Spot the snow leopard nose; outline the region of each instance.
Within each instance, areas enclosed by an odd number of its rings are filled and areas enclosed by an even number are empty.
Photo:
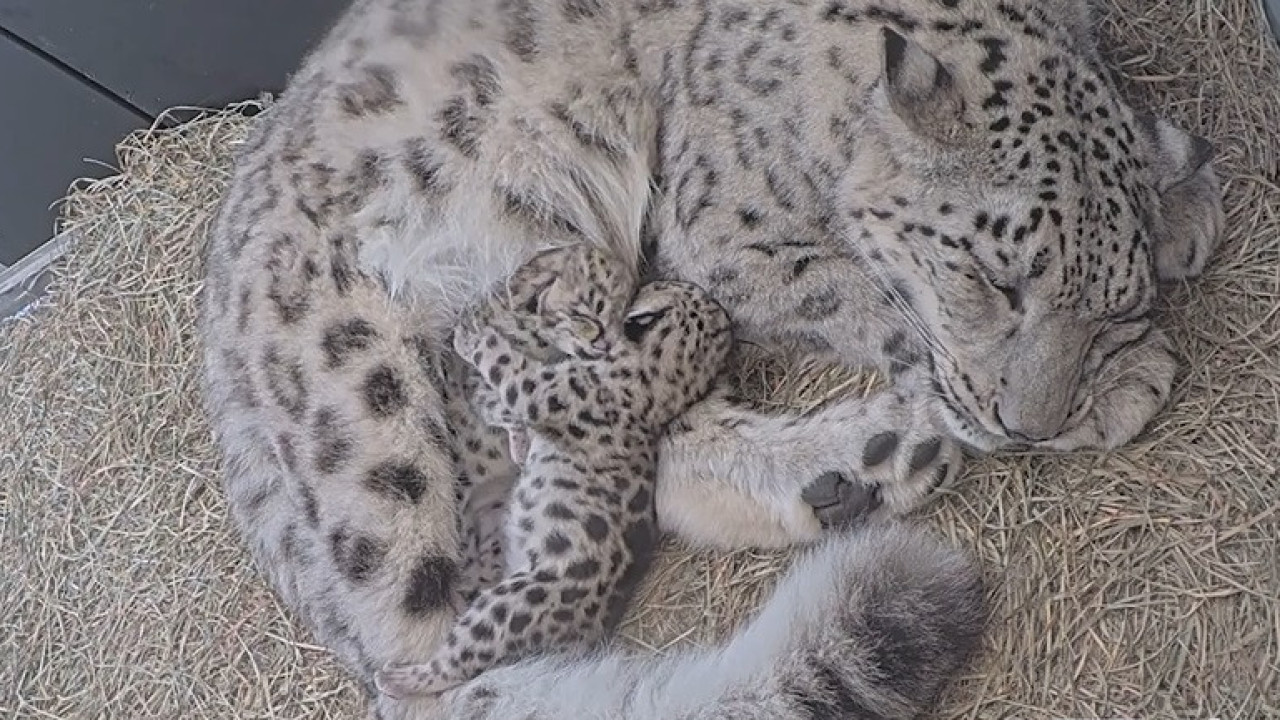
[[[1023,413],[1018,411],[1020,405],[1016,403],[997,404],[995,411],[996,418],[1005,435],[1016,441],[1026,443],[1037,443],[1046,441],[1057,437],[1063,428],[1065,416],[1054,413],[1039,412]]]
[[[1092,339],[1093,326],[1068,312],[1048,312],[1029,319],[1019,333],[1016,344],[1007,348],[999,377],[992,383],[995,387],[993,412],[1001,428],[1009,438],[1025,442],[1036,443],[1056,438],[1065,430],[1081,380],[1080,375],[1083,357]]]
[[[994,414],[999,425],[1008,438],[1025,443],[1038,443],[1058,437],[1064,430],[1069,416],[1077,382],[1073,369],[1075,362],[1014,362],[1006,369],[1004,382],[994,398]]]

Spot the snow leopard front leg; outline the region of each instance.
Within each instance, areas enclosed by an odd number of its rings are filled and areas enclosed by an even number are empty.
[[[657,503],[660,526],[694,543],[715,547],[780,546],[817,539],[824,531],[858,525],[874,515],[902,514],[919,506],[937,489],[952,482],[964,464],[958,445],[945,433],[929,395],[915,390],[925,377],[901,378],[896,386],[866,397],[839,398],[807,413],[765,411],[737,398],[723,385],[670,426],[660,449]]]
[[[857,524],[870,515],[896,515],[915,509],[957,476],[964,463],[960,447],[945,424],[933,385],[929,356],[904,317],[911,300],[886,289],[846,252],[816,244],[778,242],[767,253],[748,248],[722,248],[715,254],[705,253],[697,238],[673,236],[665,251],[664,270],[705,286],[728,309],[743,337],[758,344],[797,348],[851,367],[876,369],[891,381],[891,388],[865,397],[839,397],[808,413],[767,411],[738,400],[727,386],[689,411],[672,429],[662,447],[658,501],[661,526],[694,542],[713,546],[780,545],[817,538],[823,530]]]

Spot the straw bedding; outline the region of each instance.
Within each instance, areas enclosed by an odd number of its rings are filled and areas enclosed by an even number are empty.
[[[1110,455],[1006,456],[975,463],[958,489],[922,513],[923,518],[985,559],[995,610],[983,658],[949,695],[940,717],[1280,717],[1280,275],[1280,60],[1253,0],[1144,0],[1113,3],[1103,31],[1135,101],[1164,111],[1216,141],[1226,185],[1230,236],[1204,280],[1168,293],[1162,310],[1186,361],[1173,404],[1131,448]],[[192,301],[200,287],[199,250],[206,223],[228,177],[230,154],[253,120],[225,111],[172,131],[138,134],[119,147],[120,176],[73,192],[66,207],[67,223],[83,240],[57,269],[53,296],[43,307],[0,330],[0,716],[23,718],[352,718],[363,706],[348,678],[272,599],[228,528],[216,461],[198,406]],[[624,631],[627,641],[657,653],[676,644],[712,641],[749,614],[787,559],[773,553],[691,554],[671,546]],[[849,389],[857,380],[826,371],[752,374],[778,402],[803,402]]]

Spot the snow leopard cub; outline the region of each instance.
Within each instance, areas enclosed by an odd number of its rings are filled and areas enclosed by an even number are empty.
[[[477,370],[497,400],[489,409],[505,426],[526,426],[531,444],[508,513],[507,576],[495,586],[482,591],[467,609],[435,656],[423,664],[387,666],[375,678],[380,691],[392,696],[440,693],[464,683],[489,668],[539,651],[581,649],[603,640],[619,621],[631,593],[647,567],[657,534],[654,500],[658,439],[665,425],[706,394],[732,346],[729,317],[699,286],[666,280],[642,286],[621,322],[601,325],[603,332],[595,357],[568,357],[549,364],[520,353],[494,325],[464,320],[454,334],[454,350]]]
[[[531,359],[547,362],[567,355],[583,359],[599,357],[607,344],[604,328],[618,325],[636,288],[636,280],[630,266],[598,246],[586,243],[576,243],[537,253],[513,272],[476,312],[483,315],[477,321],[490,325],[512,342],[516,349]],[[492,410],[495,400],[482,383],[476,390],[478,411],[485,422],[508,431],[510,456],[516,464],[522,464],[527,453],[529,438],[522,425],[505,424]]]
[[[546,363],[568,357],[583,359],[599,357],[605,344],[604,328],[619,325],[637,286],[633,268],[605,249],[588,243],[575,243],[534,254],[503,280],[472,311],[472,322],[494,327],[523,355]],[[467,489],[463,507],[465,548],[462,575],[467,578],[457,598],[464,609],[482,589],[491,586],[505,575],[504,530],[514,479],[504,475],[480,479]],[[487,425],[507,432],[508,452],[516,467],[523,464],[528,451],[529,435],[523,424],[505,422],[499,399],[473,369],[464,381],[466,394],[478,418]]]

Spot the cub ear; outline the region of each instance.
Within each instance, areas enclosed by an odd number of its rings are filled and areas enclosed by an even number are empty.
[[[914,132],[932,139],[943,142],[955,140],[963,130],[964,101],[951,73],[931,54],[917,43],[888,27],[883,27],[884,74],[883,78],[890,107],[897,116]]]
[[[538,309],[540,313],[547,312],[554,308],[562,309],[571,305],[578,294],[586,290],[591,276],[590,261],[588,255],[571,246],[563,249],[555,259],[555,265],[548,268],[544,289],[539,295]]]
[[[1171,188],[1189,179],[1215,156],[1214,146],[1205,138],[1183,131],[1160,117],[1143,113],[1136,117],[1139,132],[1146,138],[1152,150],[1153,174],[1156,179],[1157,190],[1162,194]]]

